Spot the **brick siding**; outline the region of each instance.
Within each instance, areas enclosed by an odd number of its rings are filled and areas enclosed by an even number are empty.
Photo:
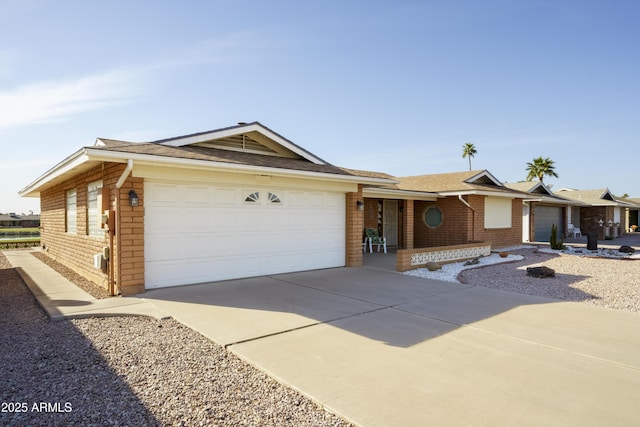
[[[49,256],[105,289],[108,289],[108,273],[94,268],[94,255],[102,252],[104,247],[109,247],[109,238],[107,233],[101,236],[88,236],[88,183],[102,180],[103,187],[109,190],[102,193],[109,196],[108,206],[113,216],[116,208],[116,199],[115,184],[125,168],[123,164],[104,164],[56,185],[42,192],[40,196],[41,210],[41,245]],[[116,219],[117,228],[111,262],[113,262],[116,284],[123,295],[144,291],[144,231],[143,180],[129,177],[119,191],[121,216]],[[76,216],[77,228],[76,233],[66,233],[66,192],[75,188],[77,197]],[[128,191],[133,188],[141,199],[140,207],[132,208],[128,206]],[[122,247],[122,252],[118,247],[118,239]]]
[[[456,197],[448,197],[432,202],[414,201],[414,235],[415,247],[429,247],[468,244],[467,243],[480,241],[487,242],[494,247],[502,247],[520,244],[522,240],[522,199],[512,199],[512,224],[510,228],[484,229],[484,196],[470,195],[463,198],[471,205],[472,210],[464,204]],[[426,225],[424,215],[429,207],[438,207],[442,211],[443,219],[442,224],[437,227],[430,227]]]

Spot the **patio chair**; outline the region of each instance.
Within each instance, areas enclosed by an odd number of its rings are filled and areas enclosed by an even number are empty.
[[[382,245],[385,255],[387,252],[386,237],[380,237],[377,229],[369,228],[365,229],[365,236],[366,234],[365,243],[367,238],[369,242],[369,250],[372,254],[372,245],[377,245],[377,252],[380,252],[380,248]]]
[[[569,223],[567,229],[568,234],[572,237],[575,238],[579,237],[578,236],[582,237],[582,235],[580,229],[581,228],[575,228],[573,224]]]

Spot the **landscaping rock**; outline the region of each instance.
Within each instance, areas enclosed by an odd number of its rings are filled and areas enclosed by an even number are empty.
[[[632,254],[636,251],[635,250],[633,247],[625,245],[624,245],[619,248],[618,252],[626,253],[628,254]]]
[[[540,278],[555,277],[555,270],[545,266],[540,266],[542,267],[528,267],[527,270],[527,276],[535,277],[536,278]]]
[[[465,262],[464,265],[464,266],[477,265],[479,262],[480,261],[479,257],[477,257],[472,259],[471,259]]]
[[[428,262],[426,265],[427,269],[430,271],[436,271],[441,269],[442,267],[441,265],[435,262]]]

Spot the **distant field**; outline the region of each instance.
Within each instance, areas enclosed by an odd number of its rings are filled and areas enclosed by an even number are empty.
[[[38,227],[28,228],[4,227],[0,227],[0,233],[11,233],[22,234],[37,233],[41,230]]]

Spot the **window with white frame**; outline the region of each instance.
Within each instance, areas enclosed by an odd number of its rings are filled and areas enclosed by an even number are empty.
[[[104,232],[101,227],[101,213],[102,185],[103,187],[102,181],[97,181],[88,184],[87,211],[87,234],[91,236],[103,236]]]
[[[487,229],[504,228],[512,228],[512,199],[496,197],[485,197],[484,227]]]
[[[77,196],[76,189],[71,189],[66,192],[66,232],[68,233],[75,234],[77,231]]]

